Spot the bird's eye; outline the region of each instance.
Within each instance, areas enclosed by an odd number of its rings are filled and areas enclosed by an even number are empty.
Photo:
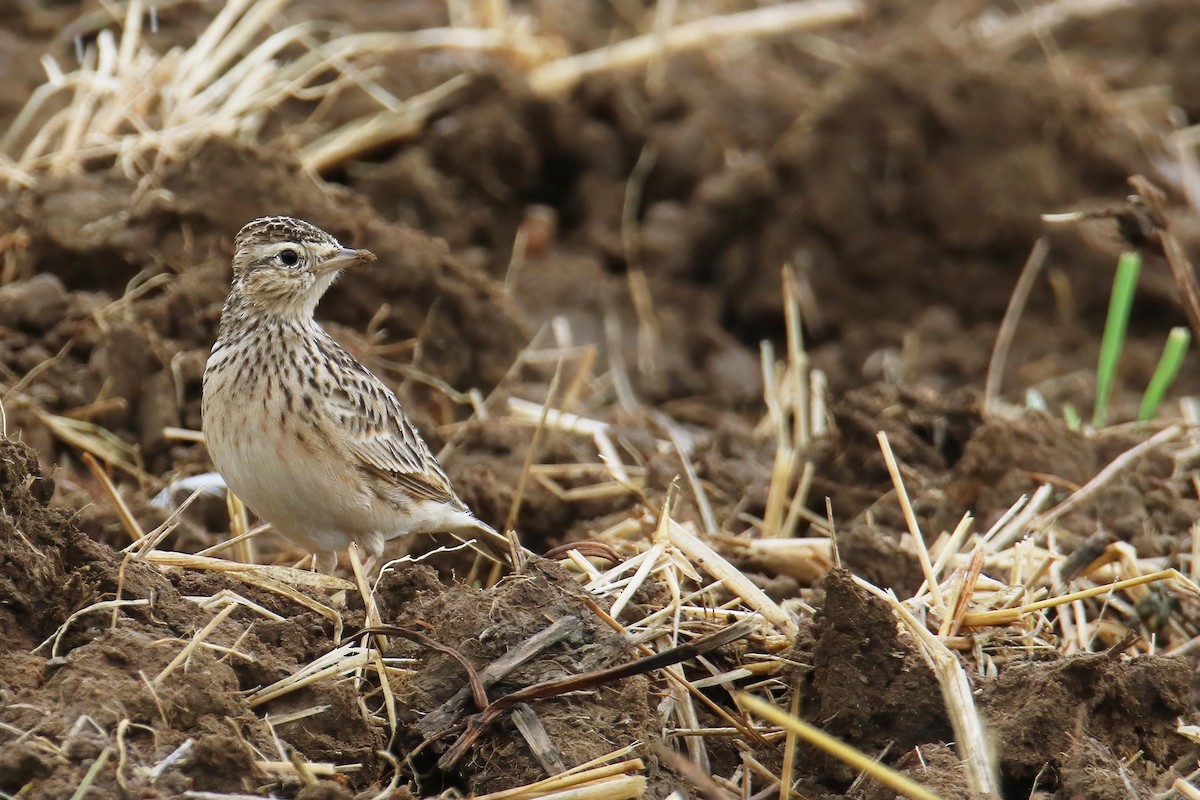
[[[294,250],[289,248],[280,251],[277,255],[278,262],[283,265],[289,267],[295,266],[300,260],[298,253]]]

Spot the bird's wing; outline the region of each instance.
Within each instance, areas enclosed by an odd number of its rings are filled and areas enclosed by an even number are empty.
[[[377,475],[414,498],[442,502],[457,508],[466,508],[452,488],[448,477],[404,412],[396,396],[374,375],[342,350],[339,355],[340,380],[331,386],[325,398],[332,424],[340,435],[338,444],[367,471]]]

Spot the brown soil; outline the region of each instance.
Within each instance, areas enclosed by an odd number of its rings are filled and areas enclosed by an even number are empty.
[[[535,553],[638,519],[647,534],[683,469],[667,430],[676,424],[724,533],[742,532],[765,511],[775,443],[757,427],[764,413],[759,340],[786,348],[780,267],[795,267],[810,363],[827,376],[831,435],[812,444],[811,512],[821,520],[831,499],[842,569],[804,584],[761,563],[737,560],[775,599],[811,605],[775,696],[785,707],[798,690],[802,716],[949,798],[969,795],[936,678],[886,605],[853,584],[852,573],[909,598],[924,581],[875,436],[887,432],[930,545],[970,510],[984,532],[1019,498],[1050,482],[1057,503],[1148,434],[1129,425],[1082,433],[1062,422],[1067,403],[1088,417],[1112,271],[1124,244],[1111,221],[1047,229],[1041,213],[1120,206],[1131,174],[1144,174],[1168,190],[1171,226],[1195,258],[1200,230],[1164,137],[1180,118],[1200,119],[1199,18],[1188,0],[1157,0],[1056,26],[1050,37],[972,38],[967,33],[986,5],[968,0],[913,5],[874,0],[861,21],[829,32],[732,43],[665,59],[657,83],[639,68],[592,76],[563,97],[537,95],[520,62],[456,53],[382,56],[378,85],[403,98],[469,71],[473,84],[417,135],[315,177],[302,168],[289,136],[313,108],[300,100],[272,115],[260,142],[211,138],[139,175],[102,158],[73,173],[5,183],[0,199],[0,367],[5,417],[0,461],[0,792],[32,798],[68,798],[101,757],[91,797],[170,797],[189,790],[311,798],[375,797],[401,771],[395,796],[498,791],[546,776],[510,721],[491,727],[456,767],[436,766],[450,740],[422,747],[416,724],[466,684],[461,665],[450,656],[393,636],[386,657],[406,660],[395,687],[396,731],[370,725],[355,681],[331,678],[253,708],[248,693],[286,677],[335,647],[333,624],[310,607],[330,594],[300,589],[309,606],[218,572],[159,568],[119,553],[130,540],[112,501],[69,444],[45,425],[46,413],[94,422],[136,453],[137,475],[114,473],[121,494],[146,530],[166,517],[147,501],[172,478],[210,470],[204,447],[163,437],[164,426],[199,429],[202,371],[228,287],[232,234],[265,213],[302,216],[380,258],[331,290],[318,311],[336,337],[391,383],[445,465],[461,495],[488,522],[502,524],[517,494],[533,432],[506,422],[507,399],[546,400],[555,358],[516,360],[526,346],[594,345],[600,355],[574,411],[607,422],[622,453],[646,474],[641,492],[572,500],[533,480],[523,492],[516,528]],[[1193,769],[1200,750],[1173,729],[1196,720],[1194,647],[1173,655],[1123,655],[1123,629],[1097,628],[1093,652],[971,653],[971,681],[999,762],[1004,798],[1157,796]],[[456,649],[479,670],[556,619],[579,616],[580,629],[507,677],[491,696],[628,659],[623,638],[599,620],[577,578],[542,560],[486,588],[460,581],[469,564],[452,555],[387,576],[378,593],[383,618]],[[1187,574],[1197,518],[1195,455],[1164,447],[1149,452],[1062,520],[1054,541],[1068,568],[1081,569],[1109,543]],[[667,683],[655,673],[537,703],[537,714],[569,767],[638,741],[653,797],[714,790],[669,757],[683,742],[665,736],[659,716]],[[115,25],[102,5],[91,3],[0,3],[0,130],[6,129],[42,78],[41,53],[74,65],[74,46]],[[1169,327],[1188,324],[1165,260],[1148,245],[1111,419],[1132,419]],[[557,49],[581,51],[651,30],[655,3],[547,0],[514,4]],[[984,417],[980,397],[997,330],[1026,254],[1044,234],[1052,253],[1021,320],[1002,384],[1011,404],[1035,389],[1050,409]],[[280,20],[328,19],[344,30],[412,30],[446,24],[446,3],[398,3],[367,15],[354,2],[289,5]],[[1149,589],[1134,627],[1164,652],[1200,631],[1195,600]],[[804,748],[794,777],[803,797],[891,797],[842,763]],[[204,499],[191,508],[162,547],[193,553],[222,539],[229,524],[224,502]],[[163,5],[156,47],[187,46],[217,10],[213,1]],[[193,601],[233,591],[274,615],[234,610],[188,661],[157,677],[216,612]],[[644,270],[662,338],[655,368],[639,366],[638,318],[628,286]],[[593,441],[553,430],[540,441],[537,464],[595,463]],[[297,752],[307,761],[359,767],[312,783],[257,767]],[[321,110],[330,125],[375,108],[351,92]],[[728,777],[743,761],[737,744],[713,740],[712,773]],[[303,555],[281,538],[262,537],[259,560],[288,565]],[[334,593],[348,631],[367,624],[360,596]],[[1200,389],[1193,354],[1171,392],[1172,401]],[[637,164],[649,165],[631,220],[622,213]],[[779,773],[782,744],[753,743],[755,759]],[[484,419],[444,387],[490,394]],[[681,16],[737,10],[752,3],[679,4]],[[625,363],[635,405],[625,405],[608,365]],[[676,519],[701,519],[693,494],[679,492]],[[732,667],[743,654],[733,645],[708,657]],[[272,727],[265,720],[315,708],[320,712]],[[643,590],[630,605],[644,611],[663,599]],[[571,384],[579,362],[565,359],[561,384]],[[186,757],[150,772],[189,740]]]

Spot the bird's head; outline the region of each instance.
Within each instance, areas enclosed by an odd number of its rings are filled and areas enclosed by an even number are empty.
[[[332,235],[304,221],[288,217],[265,217],[247,224],[236,236],[233,263],[233,291],[260,313],[271,313],[286,317],[311,317],[320,299],[342,270],[376,260],[370,251],[346,248]]]

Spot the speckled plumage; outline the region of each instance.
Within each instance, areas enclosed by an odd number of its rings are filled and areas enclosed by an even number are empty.
[[[450,480],[404,412],[393,392],[326,333],[313,316],[317,303],[342,269],[375,260],[369,251],[346,249],[332,236],[302,220],[272,216],[249,223],[235,238],[234,279],[204,376],[203,419],[209,453],[230,489],[258,516],[290,538],[315,551],[329,554],[356,542],[371,556],[379,556],[387,539],[410,533],[477,531],[495,544],[503,539],[476,518],[451,488]]]

